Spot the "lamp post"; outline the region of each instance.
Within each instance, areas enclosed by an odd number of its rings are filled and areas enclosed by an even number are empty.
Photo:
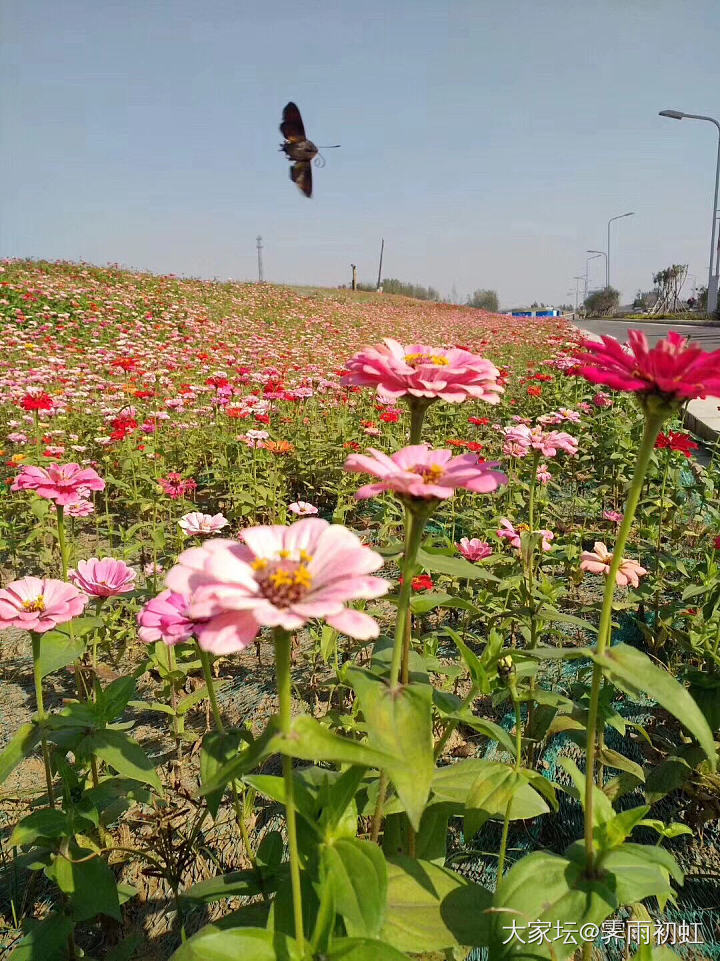
[[[720,270],[720,255],[716,250],[715,243],[718,200],[718,188],[720,181],[720,122],[714,118],[702,115],[694,115],[675,110],[661,110],[658,115],[678,120],[687,119],[695,119],[709,122],[714,124],[718,131],[718,150],[712,211],[710,254],[708,286],[707,308],[708,314],[714,313],[717,308],[718,300],[718,274]]]
[[[589,254],[601,255],[605,257],[606,263],[606,287],[609,286],[609,279],[608,258],[608,254],[604,251],[590,250],[585,251]]]
[[[630,212],[610,218],[608,222],[607,233],[607,245],[606,268],[606,287],[610,288],[610,270],[609,266],[610,262],[610,225],[613,221],[634,215],[634,212]]]
[[[592,260],[597,259],[597,257],[601,256],[601,252],[596,252],[591,256],[586,258],[585,273],[584,295],[584,299],[587,299],[588,293],[588,286],[589,276],[588,278],[589,262]]]

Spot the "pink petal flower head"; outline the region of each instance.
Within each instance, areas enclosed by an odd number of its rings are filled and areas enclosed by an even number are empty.
[[[613,555],[603,542],[595,542],[593,552],[582,552],[580,566],[581,570],[592,573],[608,575],[613,561]],[[639,584],[639,579],[646,574],[647,570],[640,566],[635,560],[624,559],[621,564],[616,574],[616,582],[618,586],[624,586],[631,585],[636,588]]]
[[[122,561],[107,557],[102,559],[93,558],[79,561],[76,569],[68,572],[68,576],[72,583],[90,597],[101,598],[113,597],[133,591],[136,573]]]
[[[16,478],[11,487],[12,491],[33,490],[42,498],[53,500],[59,507],[74,503],[93,490],[99,491],[105,489],[105,483],[93,468],[83,468],[73,462],[68,464],[52,464],[45,468],[28,465],[24,466],[22,471]]]
[[[71,620],[82,612],[89,599],[73,585],[56,579],[27,576],[7,585],[5,589],[0,590],[0,629],[12,627],[39,633],[43,633]]]
[[[228,521],[221,512],[214,515],[210,515],[195,511],[185,514],[177,523],[188,536],[198,536],[206,534],[216,533],[228,525]]]
[[[188,640],[195,633],[196,626],[188,614],[188,602],[184,595],[166,590],[150,600],[137,615],[139,637],[146,644],[162,641],[170,647]]]
[[[542,463],[538,465],[536,472],[536,478],[539,483],[543,484],[547,484],[551,479],[552,475],[548,468],[546,464]]]
[[[382,557],[364,545],[356,535],[345,528],[315,517],[302,519],[289,526],[264,526],[245,529],[242,533],[243,543],[221,539],[208,540],[202,546],[184,552],[166,577],[167,587],[188,597],[188,614],[196,623],[196,636],[201,647],[219,655],[239,651],[250,644],[263,626],[295,631],[312,618],[321,618],[340,632],[362,640],[378,636],[379,626],[368,614],[345,607],[349,601],[379,597],[388,591],[390,584],[385,579],[369,575],[383,565]]]
[[[605,385],[615,389],[642,394],[654,393],[675,404],[691,398],[703,398],[709,395],[720,395],[720,350],[707,352],[698,346],[689,344],[687,338],[676,332],[671,332],[651,349],[644,332],[633,330],[628,332],[629,344],[627,350],[613,337],[603,336],[601,342],[585,340],[581,343],[586,353],[577,354],[578,372],[590,382]]]
[[[578,443],[576,439],[568,433],[561,431],[556,431],[544,432],[537,428],[533,430],[532,448],[540,451],[545,457],[553,457],[557,455],[558,451],[563,451],[573,456],[577,454],[578,448]]]
[[[622,522],[624,514],[620,512],[613,510],[605,510],[603,513],[603,518],[612,522],[616,524],[620,524]]]
[[[293,513],[299,516],[309,516],[318,514],[318,508],[308,502],[298,501],[289,505],[289,510]]]
[[[348,385],[375,387],[384,400],[395,400],[405,396],[458,403],[470,398],[477,398],[493,404],[498,403],[503,389],[498,382],[500,372],[489,360],[460,348],[442,349],[420,344],[403,345],[390,338],[385,338],[384,343],[367,347],[351,358],[346,367],[348,372],[341,381]]]
[[[65,512],[69,517],[80,518],[88,516],[93,513],[95,509],[92,502],[83,498],[81,498],[65,506]]]
[[[493,552],[492,549],[488,543],[477,538],[468,539],[464,536],[456,546],[461,555],[469,561],[476,562],[491,556]]]
[[[501,518],[501,528],[496,531],[498,537],[507,540],[513,548],[520,551],[522,544],[521,538],[523,533],[529,533],[529,525],[521,524],[515,527],[509,519],[505,518]],[[536,532],[542,535],[541,547],[544,552],[550,551],[552,547],[551,542],[554,538],[554,533],[546,529],[542,529]]]
[[[379,478],[379,482],[361,487],[354,496],[359,499],[366,499],[390,490],[400,497],[443,500],[451,497],[456,489],[463,488],[476,493],[491,493],[507,482],[507,477],[502,473],[493,469],[498,464],[480,462],[474,453],[453,457],[450,450],[434,450],[425,445],[413,445],[402,449],[390,456],[371,447],[368,455],[351,454],[344,465],[346,471],[370,474]]]

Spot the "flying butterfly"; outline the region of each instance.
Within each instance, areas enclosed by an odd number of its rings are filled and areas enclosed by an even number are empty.
[[[294,102],[288,102],[284,108],[280,130],[285,139],[280,148],[294,164],[290,169],[290,178],[308,198],[312,196],[312,162],[319,154],[319,148],[307,138],[299,109]],[[321,149],[335,149],[341,145],[329,145]]]

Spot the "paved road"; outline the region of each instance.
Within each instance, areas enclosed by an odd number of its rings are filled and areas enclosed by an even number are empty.
[[[597,319],[577,320],[577,326],[599,335],[610,335],[621,341],[626,341],[628,329],[638,329],[644,331],[651,345],[667,336],[669,330],[675,330],[689,337],[700,345],[706,350],[720,349],[720,327],[698,326],[682,324],[677,325],[652,323],[637,321],[618,321]]]

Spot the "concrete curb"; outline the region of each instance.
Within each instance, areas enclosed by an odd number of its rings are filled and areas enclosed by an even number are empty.
[[[707,442],[716,443],[720,438],[720,398],[710,397],[691,401],[683,415],[683,423],[686,428]],[[579,328],[582,335],[589,339],[597,342],[601,342],[601,337],[586,330]]]

